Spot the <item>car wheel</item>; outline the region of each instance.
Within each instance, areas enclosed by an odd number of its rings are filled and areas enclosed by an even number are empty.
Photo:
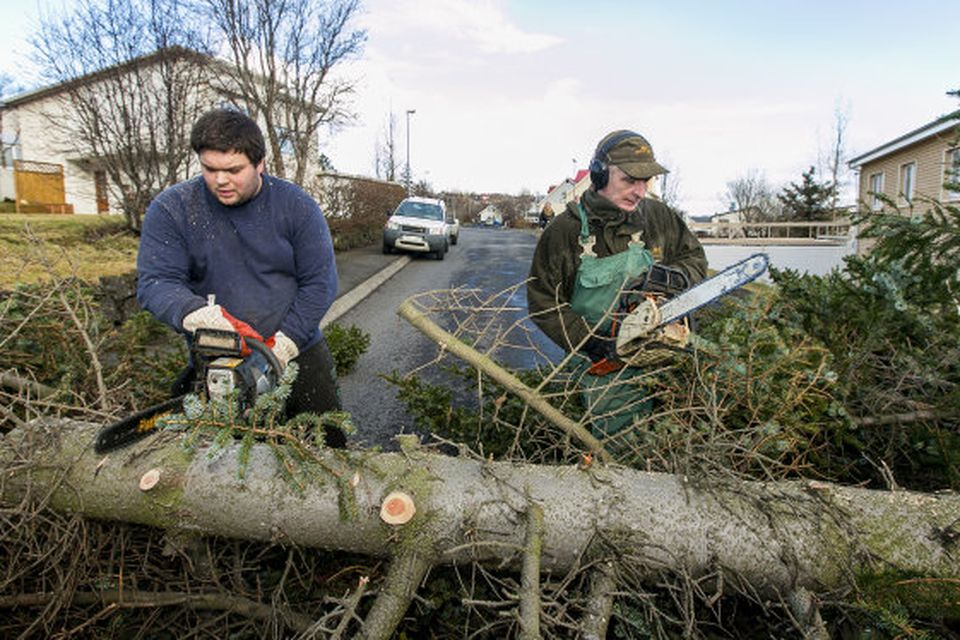
[[[441,261],[444,260],[447,248],[446,244],[442,245],[435,253],[436,259]]]
[[[391,254],[393,250],[391,246],[384,242],[383,245],[382,249],[382,253],[387,255]]]
[[[452,237],[452,244],[457,246],[459,238],[458,234],[453,236]]]

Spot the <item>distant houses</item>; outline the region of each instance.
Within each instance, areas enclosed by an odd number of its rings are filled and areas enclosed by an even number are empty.
[[[563,212],[569,203],[578,201],[584,192],[591,187],[590,172],[585,169],[579,169],[573,178],[566,178],[558,184],[552,186],[548,189],[547,194],[535,202],[525,214],[525,219],[531,224],[538,224],[541,213],[546,209],[549,216],[557,215]],[[650,182],[648,194],[653,197],[659,198],[659,181],[655,179]]]
[[[478,215],[479,224],[487,226],[503,226],[503,216],[495,204],[488,204]]]

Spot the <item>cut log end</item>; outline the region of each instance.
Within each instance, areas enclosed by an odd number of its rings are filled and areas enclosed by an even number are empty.
[[[160,479],[160,471],[155,468],[144,473],[139,482],[139,487],[141,491],[148,491],[154,488],[158,483]]]
[[[395,525],[404,524],[410,521],[416,513],[416,509],[414,501],[412,497],[404,492],[394,491],[387,495],[384,499],[381,506],[380,516],[383,521],[389,524]]]

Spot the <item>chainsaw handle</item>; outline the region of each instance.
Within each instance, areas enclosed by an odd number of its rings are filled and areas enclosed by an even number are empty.
[[[250,337],[245,337],[244,340],[246,344],[251,350],[256,351],[262,355],[270,366],[274,373],[275,381],[279,381],[283,368],[277,357],[273,352],[271,348],[266,345],[263,341]]]

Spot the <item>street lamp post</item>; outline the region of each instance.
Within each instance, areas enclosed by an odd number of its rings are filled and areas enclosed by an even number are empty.
[[[405,174],[406,182],[406,190],[409,196],[411,192],[411,177],[412,179],[410,160],[410,115],[417,112],[413,109],[408,109],[406,112],[406,176]]]

